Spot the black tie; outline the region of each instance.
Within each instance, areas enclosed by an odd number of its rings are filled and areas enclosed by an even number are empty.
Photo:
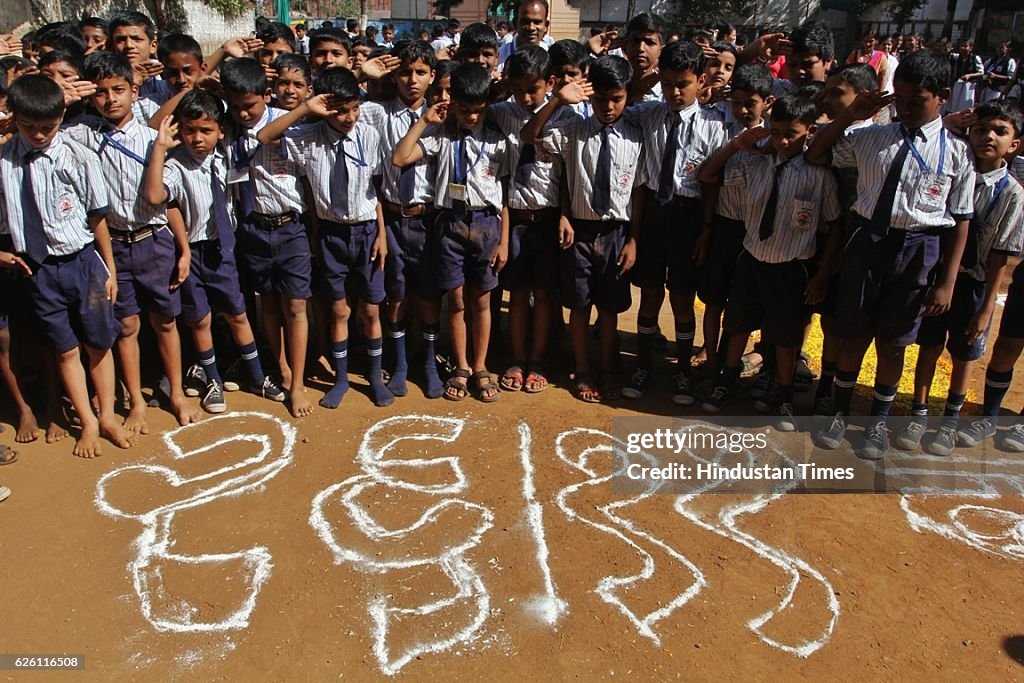
[[[759,238],[763,241],[771,237],[774,230],[774,226],[777,208],[779,191],[778,189],[780,177],[782,170],[789,160],[788,159],[776,164],[774,171],[771,190],[763,212],[759,228]]]
[[[244,169],[248,171],[248,178],[241,182],[237,183],[239,206],[242,218],[248,218],[256,209],[253,176],[250,162],[255,153],[250,154],[246,152],[245,145],[246,136],[244,131],[239,130],[234,145],[234,164],[236,169]]]
[[[601,144],[594,176],[593,199],[593,209],[597,215],[603,216],[609,213],[611,206],[611,148],[609,140],[609,129],[606,125],[601,131]]]
[[[26,247],[26,254],[32,262],[33,270],[43,263],[48,254],[48,243],[44,230],[44,224],[36,197],[33,183],[32,168],[33,161],[43,154],[37,150],[26,153],[23,158],[23,177],[21,197],[21,202],[24,215],[24,227],[23,231]]]
[[[332,211],[339,217],[346,215],[348,211],[347,195],[348,191],[348,174],[346,154],[344,147],[348,137],[341,137],[336,144],[336,156],[331,181],[332,203]]]
[[[219,240],[221,251],[233,252],[235,245],[235,236],[228,208],[229,202],[223,180],[218,173],[216,160],[212,160],[210,168],[211,179],[212,213]]]
[[[514,181],[515,185],[526,187],[529,183],[529,179],[534,167],[536,159],[536,152],[534,144],[524,144],[521,148],[516,170]]]
[[[399,198],[400,203],[404,206],[408,206],[412,204],[414,198],[415,180],[415,165],[409,165],[401,168],[398,186]],[[413,125],[418,120],[419,116],[416,112],[411,111],[409,112]]]
[[[889,230],[893,208],[904,165],[910,150],[908,139],[912,140],[920,133],[920,129],[905,130],[907,135],[893,160],[882,186],[875,208],[872,214],[869,227],[872,234],[878,238],[885,237]]]
[[[468,199],[468,178],[470,173],[469,162],[468,142],[469,138],[465,131],[461,131],[458,146],[458,157],[459,161],[456,170],[456,183],[463,186],[465,195]],[[453,205],[453,212],[456,219],[461,221],[466,217],[467,211],[467,206],[466,199],[454,199],[452,203]],[[461,169],[463,175],[460,178],[458,171]]]
[[[656,198],[660,204],[664,205],[671,201],[674,195],[676,162],[677,152],[679,147],[678,130],[681,122],[681,118],[678,113],[673,112],[671,116],[673,120],[669,130],[661,166],[658,189]]]

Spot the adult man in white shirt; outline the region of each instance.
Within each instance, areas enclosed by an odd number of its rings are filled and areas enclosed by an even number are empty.
[[[516,33],[513,41],[501,44],[499,52],[499,67],[503,66],[506,60],[521,47],[529,45],[539,45],[547,49],[554,41],[548,35],[550,25],[549,16],[549,6],[547,0],[521,0],[516,10]]]

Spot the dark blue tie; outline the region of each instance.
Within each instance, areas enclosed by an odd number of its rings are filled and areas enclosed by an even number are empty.
[[[601,146],[599,152],[594,176],[593,195],[593,209],[597,215],[603,216],[609,213],[611,206],[611,147],[609,139],[609,130],[607,126],[601,129]]]
[[[515,185],[525,187],[529,185],[529,180],[535,166],[536,158],[536,150],[534,144],[524,144],[521,148],[516,170],[514,181]]]
[[[905,162],[910,152],[910,145],[905,137],[903,142],[892,162],[884,181],[874,210],[872,214],[869,226],[871,233],[877,238],[885,237],[888,233],[897,192]],[[910,140],[914,139],[920,133],[920,129],[904,130]]]
[[[344,147],[347,137],[341,137],[337,143],[336,148],[336,157],[331,176],[331,188],[332,198],[331,203],[332,211],[339,217],[348,214],[348,204],[347,200],[349,176],[348,175],[347,160]]]
[[[660,204],[664,205],[671,201],[674,195],[675,181],[676,160],[679,143],[678,130],[682,119],[677,112],[673,112],[669,115],[673,118],[669,131],[661,166],[658,189],[656,198]]]
[[[256,211],[256,206],[251,165],[250,163],[255,153],[249,155],[245,149],[245,135],[240,130],[234,144],[234,164],[236,169],[247,169],[249,173],[248,179],[237,184],[240,213],[242,218],[247,218]]]
[[[456,182],[466,187],[465,191],[468,198],[468,178],[470,173],[469,162],[468,142],[469,138],[464,131],[460,131],[460,140],[457,142],[459,163],[457,167],[456,178]],[[452,200],[452,207],[455,218],[461,221],[466,217],[467,211],[467,204],[465,200]],[[464,175],[459,177],[458,172],[458,168],[461,168]]]
[[[212,212],[219,240],[221,251],[232,252],[235,247],[235,236],[229,212],[229,202],[226,191],[224,181],[219,175],[216,160],[212,160],[210,168],[211,180]]]
[[[774,171],[771,190],[763,212],[759,228],[759,238],[763,241],[771,237],[773,233],[778,201],[779,189],[779,180],[783,168],[789,160],[788,159],[776,164]]]
[[[413,164],[401,168],[398,186],[399,199],[402,206],[408,206],[412,204],[415,196],[415,165]],[[413,125],[418,120],[419,116],[415,111],[409,112]]]
[[[26,247],[26,254],[32,262],[33,270],[42,264],[48,255],[48,243],[44,230],[44,225],[38,203],[36,199],[32,173],[32,162],[42,155],[42,151],[34,150],[25,154],[23,158],[23,178],[21,192],[21,202],[23,213],[23,231]]]

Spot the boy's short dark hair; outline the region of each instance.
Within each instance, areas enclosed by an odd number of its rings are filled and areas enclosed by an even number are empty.
[[[847,64],[836,71],[833,75],[851,86],[858,93],[878,90],[878,79],[875,71],[869,64]]]
[[[223,64],[220,69],[221,83],[225,91],[240,94],[247,94],[264,95],[268,87],[266,75],[262,66],[257,60],[250,58],[232,59]]]
[[[201,45],[191,36],[180,33],[173,33],[167,35],[158,42],[157,57],[160,62],[165,63],[171,54],[183,54],[194,57],[199,64],[202,64],[204,60]]]
[[[687,41],[676,41],[665,46],[661,51],[658,62],[658,67],[660,71],[690,72],[698,76],[702,74],[705,66],[705,56],[702,48],[695,43]]]
[[[174,117],[176,121],[186,120],[191,121],[206,117],[223,125],[225,110],[223,102],[210,92],[197,88],[189,91],[182,97],[174,111]]]
[[[815,21],[805,23],[794,30],[791,36],[793,53],[816,55],[823,61],[832,61],[835,57],[834,37],[830,28],[822,22]]]
[[[21,70],[29,67],[33,65],[29,59],[15,55],[8,55],[0,58],[0,76],[6,78],[8,70],[13,69]]]
[[[76,25],[69,22],[63,21],[46,24],[36,31],[35,43],[38,48],[48,47],[54,50],[58,50],[84,56],[86,48],[86,41],[81,29]]]
[[[504,74],[510,79],[519,79],[530,78],[535,81],[544,79],[549,71],[550,60],[548,51],[538,45],[531,45],[522,48],[509,57],[505,65]]]
[[[334,99],[344,102],[360,99],[360,91],[358,82],[353,72],[348,69],[340,67],[333,67],[325,70],[316,78],[313,85],[314,93],[318,95],[325,94]]]
[[[459,65],[461,64],[452,60],[437,60],[435,68],[435,77],[434,84],[437,84],[442,78],[451,76]]]
[[[460,20],[456,18],[450,18],[447,23],[448,29],[459,28],[461,24]]]
[[[475,63],[466,63],[457,65],[451,75],[451,96],[453,101],[474,104],[488,101],[490,92],[491,79],[487,70],[483,65]]]
[[[792,94],[810,101],[817,107],[817,98],[823,94],[826,85],[822,82],[808,82],[801,86],[791,93]]]
[[[923,89],[938,95],[947,88],[950,81],[950,65],[948,59],[929,49],[920,49],[906,56],[899,64],[894,75],[894,81],[900,81]]]
[[[311,54],[319,47],[320,43],[330,42],[337,43],[343,46],[348,54],[352,55],[351,42],[345,31],[339,28],[329,27],[321,27],[310,32],[309,37],[309,50]]]
[[[420,61],[428,65],[432,70],[436,68],[437,64],[436,53],[428,42],[417,40],[407,40],[396,43],[391,51],[391,55],[400,59],[404,65],[408,65]]]
[[[744,64],[736,69],[731,80],[732,91],[740,90],[761,96],[763,100],[768,97],[772,90],[774,79],[769,69],[761,64]]]
[[[83,78],[96,83],[102,79],[117,78],[126,80],[129,85],[134,85],[134,70],[128,58],[118,53],[100,51],[88,55],[85,60]]]
[[[121,10],[113,14],[109,20],[109,34],[112,35],[118,28],[127,26],[142,27],[150,40],[156,39],[156,34],[155,27],[151,19],[146,15],[140,12],[132,10]]]
[[[302,22],[301,22],[297,24],[296,23],[295,29],[296,31],[301,30],[305,31],[307,28],[306,24]]]
[[[514,27],[510,22],[506,21],[501,21],[496,25],[498,29],[502,29],[508,32],[514,32]]]
[[[578,41],[569,39],[561,39],[551,45],[548,52],[549,56],[549,67],[552,71],[561,66],[570,66],[577,67],[585,71],[590,62],[590,57],[586,50]]]
[[[1015,132],[1015,138],[1021,138],[1024,134],[1024,112],[1019,105],[1011,101],[1003,100],[996,100],[981,105],[973,111],[979,122],[986,119],[998,119],[1007,121],[1013,125]]]
[[[294,52],[296,48],[295,35],[291,28],[287,25],[280,22],[269,22],[256,34],[256,38],[264,42],[265,44],[281,40],[285,41]]]
[[[351,39],[351,46],[353,50],[358,47],[373,47],[377,44],[364,35],[357,35]]]
[[[603,55],[592,62],[589,70],[588,79],[596,92],[608,92],[623,89],[628,89],[633,77],[633,71],[628,61],[621,57],[609,55]]]
[[[663,18],[659,15],[652,12],[644,12],[633,17],[626,26],[625,33],[626,36],[635,33],[645,34],[654,33],[658,34],[662,43],[665,44],[667,37],[666,33],[667,25]]]
[[[279,75],[286,70],[300,71],[308,84],[311,79],[311,70],[307,59],[300,55],[292,53],[283,53],[276,58],[271,66]]]
[[[63,118],[65,112],[64,95],[63,91],[52,79],[40,74],[29,74],[19,78],[11,84],[8,90],[8,107],[15,116],[24,117],[31,120],[50,120]]]
[[[86,28],[97,28],[101,30],[106,34],[108,34],[108,24],[106,20],[100,17],[93,16],[89,16],[84,18],[78,23],[79,28],[83,30]]]
[[[791,122],[796,121],[808,126],[816,123],[818,112],[816,105],[808,98],[798,95],[787,95],[776,100],[772,107],[771,118],[773,122]]]
[[[729,21],[718,21],[711,26],[716,30],[719,40],[724,35],[725,35],[737,32],[735,28]]]
[[[479,53],[481,50],[489,48],[497,51],[498,47],[498,39],[495,31],[485,24],[481,23],[474,23],[465,28],[462,32],[459,47],[459,52],[466,53]]]
[[[41,56],[36,66],[41,70],[46,67],[58,63],[66,63],[74,67],[80,78],[84,72],[84,61],[82,57],[71,53],[59,50],[55,50]]]
[[[731,43],[719,40],[710,45],[712,50],[718,53],[729,53],[735,56],[737,55],[737,48]]]

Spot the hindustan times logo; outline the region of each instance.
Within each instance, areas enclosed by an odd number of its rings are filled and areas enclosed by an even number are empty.
[[[743,433],[732,431],[677,431],[664,428],[648,432],[635,432],[627,434],[626,451],[630,454],[636,455],[646,450],[669,451],[678,454],[685,450],[697,451],[702,450],[717,450],[737,454],[756,449],[763,450],[768,448],[767,433]]]

